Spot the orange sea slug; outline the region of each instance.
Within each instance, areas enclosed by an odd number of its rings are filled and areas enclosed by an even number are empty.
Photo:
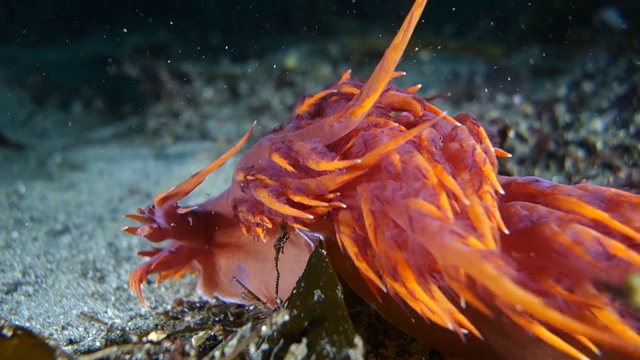
[[[130,286],[142,301],[141,284],[150,274],[158,274],[160,280],[195,269],[200,275],[198,290],[203,294],[243,303],[241,282],[272,307],[276,305],[274,243],[285,223],[290,237],[280,258],[280,297],[287,299],[313,248],[322,240],[333,266],[356,291],[396,325],[422,341],[453,357],[531,358],[640,357],[639,315],[607,291],[608,286],[621,285],[629,274],[640,272],[640,196],[612,189],[588,185],[563,185],[533,177],[498,177],[496,155],[506,154],[491,144],[483,128],[471,115],[461,114],[453,118],[415,94],[419,87],[402,90],[390,85],[392,78],[403,75],[395,70],[427,1],[417,0],[367,83],[351,79],[348,71],[336,84],[299,102],[289,124],[262,137],[239,161],[229,188],[219,196],[196,206],[182,207],[177,203],[240,149],[253,132],[253,126],[233,148],[189,179],[156,197],[151,205],[127,217],[142,223],[137,227],[124,227],[124,231],[158,242],[171,238],[171,245],[139,253],[151,258],[131,273]]]

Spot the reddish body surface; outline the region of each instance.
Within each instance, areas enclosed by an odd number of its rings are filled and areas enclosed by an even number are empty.
[[[639,272],[640,197],[612,189],[586,185],[567,186],[534,177],[517,178],[497,176],[496,154],[506,155],[492,146],[479,122],[465,113],[452,118],[415,94],[419,87],[402,90],[389,85],[398,62],[427,1],[417,0],[403,25],[367,83],[351,80],[347,71],[336,85],[300,101],[289,124],[266,135],[245,153],[237,167],[229,189],[217,197],[195,206],[182,207],[177,203],[241,148],[253,129],[222,157],[174,188],[158,195],[152,204],[129,217],[142,223],[137,227],[124,227],[125,231],[156,242],[173,239],[168,247],[140,253],[152,258],[132,272],[130,284],[142,301],[141,284],[150,274],[159,274],[159,280],[195,269],[200,275],[198,290],[207,297],[216,296],[243,303],[241,283],[270,305],[276,305],[274,251],[273,245],[285,223],[290,237],[279,260],[281,298],[289,295],[314,246],[324,240],[332,264],[348,283],[394,324],[447,355],[467,357],[488,356],[510,358],[586,358],[586,354],[601,353],[607,357],[640,357],[639,316],[602,288],[601,284],[620,285],[630,273]]]

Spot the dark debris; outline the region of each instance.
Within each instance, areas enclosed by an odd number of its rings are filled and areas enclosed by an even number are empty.
[[[0,317],[0,359],[23,359],[38,360],[61,359],[72,359],[72,356],[61,350],[57,343],[54,341],[43,337],[22,326],[12,324]]]

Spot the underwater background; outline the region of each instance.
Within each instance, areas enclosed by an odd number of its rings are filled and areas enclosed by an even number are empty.
[[[354,77],[367,79],[403,19],[412,1],[126,1],[66,2],[3,0],[0,4],[0,220],[0,327],[22,326],[56,342],[56,350],[73,357],[103,351],[117,345],[135,343],[170,319],[180,318],[172,326],[182,329],[236,318],[226,327],[236,329],[255,314],[236,307],[215,307],[227,315],[213,315],[194,292],[195,277],[187,276],[175,282],[144,288],[152,311],[143,308],[128,289],[128,273],[141,261],[135,254],[147,244],[120,232],[124,214],[148,203],[155,194],[174,185],[221,154],[257,120],[259,134],[287,121],[297,100],[338,80],[342,72],[352,68]],[[399,69],[409,74],[393,82],[404,88],[421,82],[421,96],[442,96],[433,103],[452,114],[466,112],[476,115],[494,142],[514,156],[501,162],[501,174],[536,175],[564,183],[586,182],[640,192],[640,3],[635,1],[468,1],[430,0]],[[354,326],[363,335],[368,353],[375,357],[438,356],[417,344],[391,346],[388,340],[409,341],[397,330],[375,325],[358,303]],[[233,160],[185,202],[201,200],[223,190],[230,182]],[[210,336],[193,356],[201,357],[222,341],[222,333]]]

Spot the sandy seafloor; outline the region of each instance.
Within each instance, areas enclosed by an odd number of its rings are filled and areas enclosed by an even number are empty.
[[[292,45],[285,50],[237,64],[222,61],[201,65],[190,76],[197,78],[200,71],[244,74],[244,82],[234,94],[219,95],[220,84],[192,85],[213,91],[214,96],[194,100],[199,109],[194,114],[189,105],[168,105],[158,101],[140,114],[124,116],[119,122],[101,121],[93,110],[33,103],[26,91],[0,78],[0,128],[4,134],[27,147],[23,150],[0,147],[0,310],[1,317],[59,341],[65,350],[77,354],[98,350],[104,345],[106,326],[90,318],[126,327],[133,333],[154,327],[159,321],[153,310],[167,309],[176,297],[196,298],[193,275],[157,286],[147,285],[143,291],[152,311],[144,309],[128,288],[128,275],[141,261],[135,252],[149,247],[149,243],[120,232],[121,227],[130,223],[121,216],[149,203],[154,194],[171,187],[219,155],[240,136],[253,120],[259,120],[259,133],[286,119],[296,96],[318,90],[338,77],[339,72],[353,66],[356,77],[366,77],[376,59],[371,59],[368,67],[356,68],[345,54],[326,64],[316,55],[323,52],[308,44]],[[583,178],[596,183],[613,185],[638,191],[638,137],[640,122],[638,103],[638,58],[612,54],[577,90],[569,87],[570,81],[584,81],[578,73],[585,59],[607,57],[607,49],[582,49],[562,60],[566,66],[543,79],[530,74],[518,77],[515,88],[500,90],[512,82],[509,72],[496,74],[490,69],[508,63],[515,74],[526,70],[531,57],[543,62],[544,49],[528,49],[504,56],[497,65],[487,59],[453,53],[441,55],[435,47],[411,54],[399,68],[410,73],[404,84],[423,83],[425,97],[465,87],[469,92],[480,91],[475,99],[439,100],[440,107],[474,112],[496,121],[493,125],[509,122],[511,140],[506,150],[527,154],[509,161],[520,164],[503,165],[511,173],[549,176],[558,181],[573,182]],[[534,124],[538,131],[564,140],[545,139],[547,147],[526,137],[531,122],[547,112],[558,117],[572,109],[567,96],[558,95],[563,84],[571,91],[583,91],[579,97],[582,123],[545,129],[545,123]],[[194,202],[221,191],[229,182],[234,161],[220,170],[189,199]],[[631,96],[614,98],[624,102],[598,108],[595,104],[616,80],[623,87],[632,85]],[[291,74],[291,81],[283,88],[264,80],[275,78],[282,66]],[[166,108],[183,115],[153,124]],[[195,117],[196,124],[175,124],[187,116]],[[349,49],[336,44],[338,54],[349,53]],[[559,160],[553,157],[564,150],[567,154]],[[575,130],[575,138],[560,131]],[[554,99],[537,103],[530,99]],[[554,168],[569,166],[555,174]],[[492,76],[505,78],[490,82]],[[543,169],[533,171],[544,162]],[[300,64],[309,64],[303,71]]]

